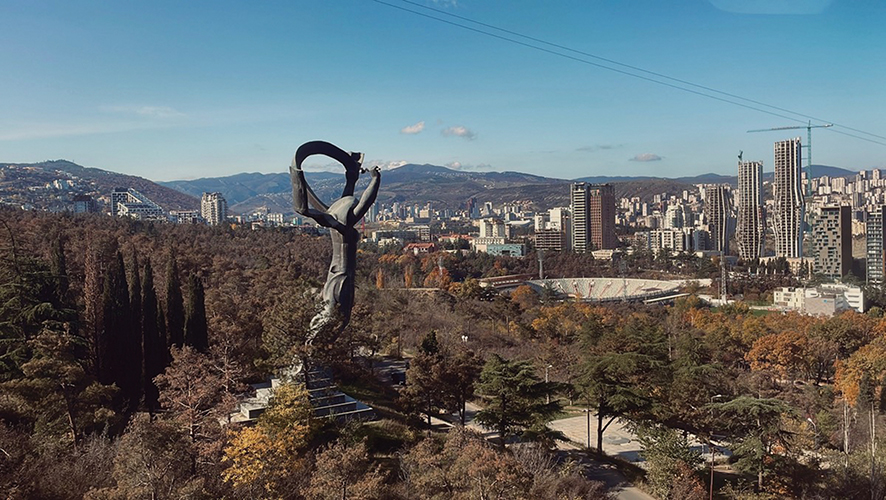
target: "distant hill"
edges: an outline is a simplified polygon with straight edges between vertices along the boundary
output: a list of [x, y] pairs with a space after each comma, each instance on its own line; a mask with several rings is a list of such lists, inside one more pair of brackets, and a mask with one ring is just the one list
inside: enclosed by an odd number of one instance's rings
[[[29, 176], [36, 182], [43, 182], [42, 179], [72, 177], [82, 181], [81, 194], [89, 194], [95, 197], [110, 194], [113, 189], [117, 187], [134, 188], [144, 194], [167, 210], [188, 209], [194, 209], [199, 208], [199, 199], [182, 192], [153, 182], [145, 178], [123, 174], [95, 168], [81, 166], [66, 160], [53, 160], [27, 164], [0, 162], [0, 166], [26, 167], [24, 171], [27, 175], [20, 174], [17, 178], [20, 188], [26, 188]], [[11, 185], [6, 189], [13, 189]]]
[[[721, 183], [737, 184], [737, 177], [709, 173], [696, 176], [670, 179], [647, 176], [594, 176], [571, 180], [546, 177], [516, 172], [478, 172], [455, 170], [446, 167], [426, 164], [408, 164], [401, 167], [384, 171], [382, 175], [383, 180], [378, 199], [384, 203], [424, 204], [429, 202], [435, 207], [460, 208], [471, 197], [497, 204], [508, 203], [524, 203], [539, 209], [567, 205], [569, 201], [568, 185], [572, 182], [613, 183], [617, 197], [637, 197], [647, 200], [660, 193], [676, 193], [694, 184]], [[288, 171], [274, 174], [246, 173], [226, 177], [166, 182], [161, 184], [197, 197], [203, 192], [222, 192], [233, 212], [247, 213], [262, 207], [274, 212], [292, 213], [291, 188]], [[343, 174], [324, 172], [306, 172], [306, 178], [316, 193], [325, 201], [339, 196], [344, 184]], [[834, 167], [813, 165], [813, 175], [848, 176], [857, 172]], [[363, 189], [369, 180], [364, 176], [358, 184], [358, 191]]]
[[[726, 184], [737, 185], [737, 176], [730, 176], [710, 173], [695, 176], [681, 177], [671, 179], [642, 176], [631, 177], [627, 176], [596, 176], [580, 178], [575, 180], [580, 182], [599, 183], [614, 183], [644, 181], [655, 180], [668, 180], [680, 183], [693, 185], [698, 184]], [[833, 177], [847, 177], [856, 175], [859, 172], [832, 166], [812, 164], [812, 177], [816, 178], [824, 176]], [[773, 172], [764, 172], [763, 176], [765, 180], [772, 180], [774, 175]], [[805, 173], [806, 168], [804, 165], [803, 169]]]

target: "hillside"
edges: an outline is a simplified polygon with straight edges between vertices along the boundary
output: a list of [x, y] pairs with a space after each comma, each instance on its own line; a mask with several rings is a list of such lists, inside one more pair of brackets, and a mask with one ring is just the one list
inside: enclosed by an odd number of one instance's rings
[[[87, 168], [65, 160], [54, 160], [30, 164], [0, 163], [0, 193], [6, 199], [29, 204], [42, 208], [53, 209], [64, 205], [69, 199], [78, 194], [87, 194], [96, 198], [109, 195], [112, 190], [117, 187], [133, 188], [141, 192], [167, 210], [186, 209], [194, 209], [199, 207], [199, 199], [187, 194], [153, 182], [145, 178], [123, 174], [95, 168]], [[56, 180], [70, 181], [64, 190], [44, 190], [42, 186]]]

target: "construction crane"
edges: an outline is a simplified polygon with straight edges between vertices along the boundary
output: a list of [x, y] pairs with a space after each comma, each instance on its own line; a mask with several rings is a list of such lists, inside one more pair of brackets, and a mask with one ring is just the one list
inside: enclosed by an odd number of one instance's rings
[[748, 133], [778, 131], [786, 130], [803, 129], [807, 129], [807, 142], [805, 146], [800, 146], [806, 148], [807, 152], [806, 158], [807, 160], [807, 179], [805, 195], [807, 198], [811, 196], [812, 170], [811, 172], [812, 160], [812, 149], [811, 130], [814, 128], [825, 128], [832, 127], [834, 124], [812, 125], [810, 120], [806, 126], [791, 126], [751, 130], [747, 131]]

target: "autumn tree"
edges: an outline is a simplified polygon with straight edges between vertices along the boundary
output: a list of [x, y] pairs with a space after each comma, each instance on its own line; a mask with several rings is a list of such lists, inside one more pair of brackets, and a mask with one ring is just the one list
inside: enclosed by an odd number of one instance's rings
[[400, 463], [405, 490], [422, 498], [494, 498], [527, 499], [532, 480], [528, 472], [521, 468], [509, 453], [496, 451], [479, 434], [463, 428], [454, 428], [448, 434], [443, 444], [433, 438], [422, 441], [402, 457]]
[[219, 428], [218, 419], [224, 417], [231, 408], [231, 404], [224, 390], [222, 377], [213, 369], [210, 358], [188, 346], [172, 349], [172, 361], [164, 373], [154, 378], [159, 390], [159, 400], [161, 405], [170, 414], [171, 420], [179, 424], [192, 442], [214, 438]]
[[319, 453], [315, 461], [308, 490], [308, 497], [313, 499], [333, 500], [347, 498], [366, 500], [384, 498], [383, 484], [385, 479], [379, 465], [372, 467], [366, 445], [362, 442], [354, 444], [346, 443], [340, 440], [329, 445]]
[[200, 498], [203, 494], [202, 478], [193, 477], [190, 465], [194, 457], [188, 436], [178, 427], [171, 423], [160, 420], [151, 421], [146, 416], [140, 415], [135, 417], [124, 435], [120, 438], [114, 463], [113, 476], [116, 482], [116, 487], [92, 491], [85, 496], [90, 500], [108, 500], [122, 498], [149, 498], [158, 500], [188, 498]]
[[239, 491], [251, 497], [281, 497], [297, 488], [306, 488], [307, 465], [304, 459], [305, 448], [312, 434], [313, 409], [310, 404], [307, 391], [303, 385], [285, 384], [277, 387], [268, 408], [259, 418], [255, 426], [242, 428], [234, 433], [224, 451], [223, 461], [230, 465], [222, 474], [225, 481]]

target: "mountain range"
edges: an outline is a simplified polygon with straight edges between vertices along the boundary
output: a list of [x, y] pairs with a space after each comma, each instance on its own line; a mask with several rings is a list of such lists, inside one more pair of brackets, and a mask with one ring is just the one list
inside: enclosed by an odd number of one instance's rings
[[[613, 183], [617, 197], [639, 197], [645, 200], [663, 192], [676, 193], [694, 184], [719, 183], [737, 184], [737, 177], [711, 174], [690, 177], [668, 178], [625, 176], [593, 176], [576, 179], [562, 179], [515, 172], [481, 172], [457, 170], [429, 164], [408, 164], [397, 168], [383, 171], [378, 200], [383, 203], [430, 204], [436, 208], [460, 208], [473, 196], [479, 203], [489, 201], [495, 204], [518, 203], [538, 209], [569, 205], [569, 184], [573, 182]], [[54, 160], [28, 164], [0, 162], [0, 198], [35, 201], [41, 194], [31, 188], [45, 185], [55, 179], [76, 179], [78, 187], [66, 195], [89, 194], [95, 197], [107, 195], [116, 187], [130, 187], [140, 191], [168, 210], [197, 208], [203, 192], [222, 192], [232, 213], [248, 213], [260, 209], [287, 214], [293, 213], [289, 172], [267, 174], [257, 173], [242, 173], [231, 176], [155, 183], [145, 178], [117, 173], [96, 168], [87, 168], [66, 160]], [[344, 176], [338, 173], [326, 172], [306, 172], [306, 179], [321, 199], [330, 200], [338, 197], [344, 185]], [[856, 172], [836, 167], [813, 165], [813, 176], [841, 177], [855, 175]], [[49, 207], [65, 203], [56, 193], [50, 202], [33, 205]], [[364, 175], [357, 186], [358, 194], [367, 185], [369, 176]], [[767, 173], [763, 179], [771, 179], [773, 173]]]
[[[617, 197], [638, 197], [645, 199], [663, 192], [675, 193], [695, 184], [722, 183], [737, 185], [737, 177], [710, 173], [691, 177], [661, 178], [646, 176], [594, 176], [568, 180], [515, 172], [469, 172], [428, 164], [409, 164], [383, 172], [378, 199], [383, 203], [430, 204], [435, 207], [459, 208], [473, 196], [480, 202], [490, 201], [496, 204], [507, 203], [527, 203], [539, 209], [567, 205], [569, 201], [568, 185], [573, 182], [610, 183], [614, 185]], [[231, 176], [166, 182], [159, 183], [197, 198], [204, 192], [222, 192], [233, 212], [248, 213], [263, 207], [272, 212], [292, 213], [291, 183], [287, 172], [269, 174], [243, 173]], [[344, 187], [344, 175], [328, 172], [306, 172], [306, 179], [318, 196], [325, 200], [335, 199]], [[856, 172], [832, 166], [812, 165], [813, 177], [827, 176], [840, 177], [855, 175]], [[358, 193], [368, 182], [364, 176], [358, 184]], [[771, 180], [773, 173], [764, 173], [764, 180]]]

